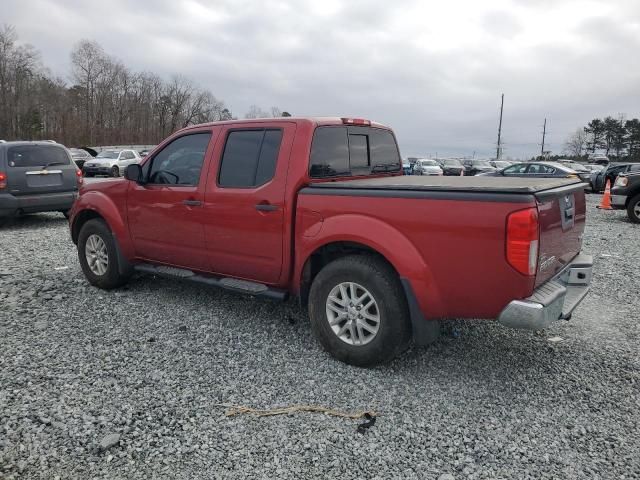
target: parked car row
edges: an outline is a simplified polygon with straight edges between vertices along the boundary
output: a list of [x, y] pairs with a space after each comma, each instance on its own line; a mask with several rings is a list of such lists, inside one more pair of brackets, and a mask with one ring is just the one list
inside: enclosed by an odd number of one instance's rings
[[514, 162], [500, 160], [470, 159], [437, 159], [419, 158], [412, 164], [407, 161], [403, 163], [403, 170], [406, 175], [434, 175], [459, 176], [464, 172], [464, 176], [473, 176], [482, 173], [487, 173], [510, 166]]

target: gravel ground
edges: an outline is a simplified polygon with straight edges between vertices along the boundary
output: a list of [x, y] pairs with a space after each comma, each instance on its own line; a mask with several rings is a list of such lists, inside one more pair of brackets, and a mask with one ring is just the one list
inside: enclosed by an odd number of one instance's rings
[[[601, 196], [591, 195], [589, 201], [585, 249], [597, 259], [592, 292], [569, 322], [561, 322], [542, 334], [509, 330], [488, 322], [451, 322], [442, 341], [428, 348], [415, 347], [389, 365], [369, 371], [332, 361], [312, 338], [306, 315], [293, 304], [279, 305], [186, 283], [140, 276], [120, 291], [104, 292], [89, 286], [82, 276], [63, 216], [54, 213], [29, 216], [0, 231], [0, 477], [9, 478], [360, 478], [437, 479], [482, 478], [640, 478], [640, 360], [638, 356], [640, 308], [638, 285], [640, 227], [630, 224], [623, 212], [604, 212], [594, 209]], [[261, 418], [246, 415], [226, 417], [221, 402], [265, 408], [297, 404], [317, 404], [350, 412], [372, 409], [379, 413], [375, 425], [363, 434], [356, 432], [360, 421], [307, 413]]]

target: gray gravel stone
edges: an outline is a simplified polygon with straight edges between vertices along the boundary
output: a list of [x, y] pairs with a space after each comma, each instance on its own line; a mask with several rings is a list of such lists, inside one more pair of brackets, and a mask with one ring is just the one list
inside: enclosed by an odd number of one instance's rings
[[104, 436], [100, 442], [100, 446], [101, 450], [106, 450], [117, 445], [120, 441], [120, 434], [114, 433], [115, 434], [111, 434]]
[[[122, 289], [106, 292], [90, 286], [82, 275], [64, 217], [56, 213], [27, 216], [0, 230], [1, 264], [0, 293], [0, 478], [56, 478], [301, 479], [322, 478], [437, 479], [448, 473], [452, 478], [593, 479], [640, 478], [640, 298], [638, 288], [640, 229], [628, 222], [623, 212], [597, 211], [600, 195], [589, 196], [584, 248], [596, 258], [592, 291], [569, 322], [559, 322], [543, 333], [508, 330], [492, 322], [462, 321], [449, 323], [441, 342], [426, 348], [414, 347], [390, 364], [367, 371], [336, 362], [321, 349], [311, 335], [307, 315], [292, 302], [282, 305], [166, 279], [139, 276]], [[303, 413], [273, 417], [225, 416], [224, 403], [264, 408], [301, 404], [321, 405], [350, 412], [372, 409], [379, 413], [376, 424], [362, 436], [355, 431], [360, 421]], [[118, 431], [119, 447], [100, 452], [100, 440]], [[557, 335], [563, 342], [548, 342]]]

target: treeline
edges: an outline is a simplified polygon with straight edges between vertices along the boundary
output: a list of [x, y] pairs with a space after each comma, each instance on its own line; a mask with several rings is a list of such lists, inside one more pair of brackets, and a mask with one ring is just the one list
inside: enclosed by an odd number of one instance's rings
[[0, 139], [9, 140], [53, 139], [70, 146], [121, 144], [153, 144], [180, 128], [193, 124], [233, 118], [230, 110], [208, 90], [202, 89], [185, 77], [175, 76], [168, 81], [153, 73], [132, 71], [115, 58], [107, 54], [97, 42], [81, 40], [71, 52], [71, 84], [52, 75], [41, 62], [39, 52], [29, 45], [19, 45], [15, 29], [11, 26], [5, 26], [0, 29]]
[[594, 153], [603, 153], [612, 159], [623, 161], [640, 161], [640, 120], [636, 118], [626, 120], [621, 117], [616, 119], [609, 116], [603, 119], [593, 119], [586, 126], [575, 131], [568, 139], [565, 145], [565, 152], [576, 158], [583, 158]]

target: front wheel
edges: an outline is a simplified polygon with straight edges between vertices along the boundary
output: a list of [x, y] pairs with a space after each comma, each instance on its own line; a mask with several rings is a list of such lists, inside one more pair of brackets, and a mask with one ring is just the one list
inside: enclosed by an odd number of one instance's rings
[[388, 264], [378, 258], [362, 255], [354, 255], [335, 260], [322, 269], [313, 281], [309, 297], [309, 308], [312, 330], [326, 351], [339, 360], [356, 366], [369, 367], [384, 363], [392, 359], [408, 347], [411, 337], [411, 327], [406, 299], [396, 273]]
[[113, 166], [111, 169], [111, 176], [114, 177], [119, 177], [120, 175], [120, 171], [118, 166]]
[[639, 194], [631, 198], [627, 207], [627, 211], [629, 219], [634, 223], [640, 223], [640, 194]]
[[105, 222], [99, 219], [93, 219], [86, 222], [82, 227], [79, 234], [77, 243], [78, 255], [82, 270], [90, 283], [95, 286], [104, 289], [113, 289], [125, 284], [130, 276], [121, 274], [119, 270], [117, 248], [116, 242], [111, 231]]

